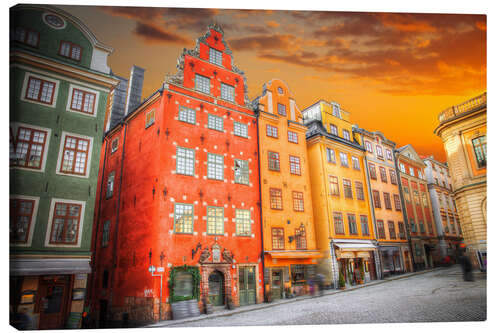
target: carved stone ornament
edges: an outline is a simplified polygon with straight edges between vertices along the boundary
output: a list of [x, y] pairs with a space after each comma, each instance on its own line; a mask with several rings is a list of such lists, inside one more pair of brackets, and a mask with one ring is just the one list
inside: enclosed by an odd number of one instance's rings
[[232, 263], [233, 259], [233, 256], [231, 252], [226, 249], [225, 248], [222, 254], [223, 260], [227, 263]]
[[218, 244], [214, 244], [212, 248], [212, 262], [215, 263], [220, 263], [221, 261], [221, 252], [220, 247]]
[[204, 263], [205, 262], [209, 259], [211, 255], [208, 247], [201, 252], [200, 257], [200, 263]]

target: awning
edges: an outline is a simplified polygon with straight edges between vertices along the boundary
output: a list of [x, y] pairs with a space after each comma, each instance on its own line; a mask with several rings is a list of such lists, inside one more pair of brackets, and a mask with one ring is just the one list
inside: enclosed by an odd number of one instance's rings
[[33, 259], [10, 259], [10, 276], [56, 275], [69, 274], [91, 273], [90, 258], [67, 258]]
[[286, 259], [284, 258], [295, 259], [310, 259], [321, 258], [322, 256], [320, 252], [316, 251], [266, 251], [265, 253], [270, 255], [273, 258], [281, 258]]
[[345, 251], [372, 251], [376, 250], [376, 246], [372, 244], [364, 243], [334, 243], [334, 245], [338, 247], [340, 250]]

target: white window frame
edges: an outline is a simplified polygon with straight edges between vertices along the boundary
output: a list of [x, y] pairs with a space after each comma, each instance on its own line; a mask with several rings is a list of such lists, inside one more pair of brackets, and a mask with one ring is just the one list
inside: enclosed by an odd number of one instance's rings
[[223, 58], [222, 56], [222, 52], [216, 49], [210, 47], [209, 50], [209, 62], [217, 65], [222, 66], [222, 62]]
[[190, 124], [196, 124], [196, 110], [183, 106], [179, 105], [178, 118], [179, 121], [184, 122]]
[[222, 100], [233, 102], [235, 101], [235, 87], [231, 85], [223, 83], [221, 83], [221, 94], [220, 96]]
[[14, 136], [14, 139], [16, 139], [19, 126], [20, 127], [24, 127], [34, 129], [34, 130], [45, 131], [47, 135], [44, 147], [44, 156], [42, 156], [41, 166], [40, 169], [28, 168], [21, 166], [14, 165], [9, 167], [18, 169], [27, 170], [34, 172], [45, 172], [46, 161], [49, 149], [49, 145], [52, 131], [50, 128], [46, 128], [18, 122], [14, 122], [9, 124], [12, 131], [12, 135]]
[[[195, 85], [194, 89], [199, 92], [210, 95], [210, 92], [211, 85], [210, 82], [210, 78], [199, 74], [195, 74]], [[208, 80], [208, 91], [206, 91], [206, 81], [203, 80]], [[198, 82], [200, 82], [199, 86], [198, 83]], [[198, 79], [199, 77], [199, 81]]]
[[[224, 179], [224, 155], [209, 153], [207, 153], [207, 179], [218, 180], [223, 181]], [[210, 162], [210, 157], [213, 157], [214, 161]], [[222, 159], [222, 161], [221, 162], [218, 160]], [[211, 173], [213, 173], [212, 177]]]
[[[195, 149], [178, 146], [176, 148], [176, 174], [181, 175], [194, 176], [195, 174], [196, 158], [196, 154]], [[179, 172], [179, 149], [185, 150], [186, 151], [190, 151], [194, 154], [192, 159], [193, 163], [192, 167], [189, 171], [186, 166], [185, 171], [186, 172]]]
[[[84, 178], [88, 178], [90, 173], [91, 165], [91, 159], [93, 152], [93, 138], [79, 134], [63, 131], [61, 135], [60, 145], [59, 150], [57, 163], [56, 168], [56, 174], [59, 175], [73, 177]], [[60, 171], [61, 167], [61, 163], [63, 156], [64, 147], [66, 136], [71, 136], [83, 139], [89, 140], [89, 145], [85, 175], [82, 175], [66, 173]]]
[[339, 156], [341, 164], [342, 165], [340, 166], [349, 167], [348, 159], [348, 155], [347, 154], [343, 152], [339, 152]]
[[[9, 241], [10, 247], [31, 247], [34, 232], [37, 219], [37, 216], [39, 204], [39, 197], [13, 194], [14, 195], [10, 195], [10, 199], [32, 200], [35, 202], [33, 208], [33, 212], [32, 217], [30, 223], [30, 231], [29, 231], [26, 243], [10, 243]], [[9, 218], [9, 227], [10, 225], [10, 216]], [[10, 239], [10, 234], [9, 237]]]
[[[75, 85], [71, 83], [69, 88], [68, 95], [68, 99], [66, 107], [66, 111], [82, 115], [93, 117], [97, 117], [98, 105], [99, 101], [100, 93], [99, 91], [80, 86]], [[79, 111], [71, 109], [73, 94], [75, 89], [94, 94], [95, 95], [95, 99], [92, 113], [90, 113], [83, 111]]]
[[365, 141], [365, 147], [366, 151], [367, 151], [371, 153], [373, 153], [373, 149], [372, 144], [370, 141]]
[[208, 114], [207, 121], [207, 128], [223, 132], [224, 130], [224, 121], [223, 117], [211, 114]]
[[[48, 223], [47, 226], [45, 242], [45, 247], [58, 248], [77, 248], [81, 247], [82, 235], [85, 213], [86, 201], [81, 201], [73, 200], [58, 198], [52, 198], [50, 206]], [[50, 244], [50, 240], [53, 222], [54, 212], [56, 201], [57, 203], [80, 204], [81, 206], [81, 210], [77, 240], [77, 244]]]
[[[20, 99], [25, 102], [27, 102], [44, 106], [52, 108], [56, 108], [59, 87], [60, 81], [49, 77], [31, 72], [26, 72], [25, 75], [22, 88], [21, 93]], [[53, 93], [52, 104], [44, 103], [25, 98], [27, 92], [29, 79], [31, 77], [50, 82], [55, 84]]]
[[350, 141], [351, 139], [350, 132], [348, 130], [344, 129], [342, 130], [343, 136], [343, 138], [346, 140]]

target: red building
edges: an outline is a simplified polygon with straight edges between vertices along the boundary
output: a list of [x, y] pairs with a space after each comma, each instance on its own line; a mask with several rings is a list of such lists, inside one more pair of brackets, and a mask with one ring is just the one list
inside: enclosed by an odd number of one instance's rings
[[[148, 98], [134, 111], [126, 116], [122, 122], [106, 134], [101, 159], [101, 181], [96, 220], [94, 275], [91, 296], [92, 317], [102, 326], [112, 321], [149, 322], [159, 319], [175, 318], [198, 314], [204, 298], [214, 306], [222, 306], [230, 300], [235, 306], [261, 302], [263, 298], [262, 280], [260, 208], [257, 132], [256, 118], [248, 103], [245, 74], [235, 67], [231, 51], [224, 40], [222, 28], [212, 24], [204, 36], [197, 39], [194, 50], [184, 50], [178, 60], [176, 74], [167, 76], [161, 88]], [[150, 269], [155, 265], [154, 277]]]

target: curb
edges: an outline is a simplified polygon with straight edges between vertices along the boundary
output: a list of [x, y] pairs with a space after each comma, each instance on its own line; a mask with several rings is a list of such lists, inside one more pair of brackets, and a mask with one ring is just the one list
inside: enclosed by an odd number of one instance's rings
[[301, 296], [291, 299], [282, 300], [271, 303], [265, 303], [255, 304], [253, 308], [246, 307], [233, 310], [224, 310], [220, 312], [207, 315], [202, 315], [195, 317], [176, 320], [168, 320], [144, 326], [144, 327], [149, 328], [165, 327], [208, 319], [231, 316], [237, 314], [259, 310], [265, 309], [281, 305], [330, 295], [334, 295], [339, 293], [353, 291], [359, 289], [378, 285], [392, 281], [403, 279], [414, 276], [445, 269], [445, 267], [438, 267], [416, 272], [413, 272], [402, 275], [390, 277], [382, 280], [376, 280], [367, 284], [355, 286], [348, 289], [329, 291], [325, 291], [322, 296]]

